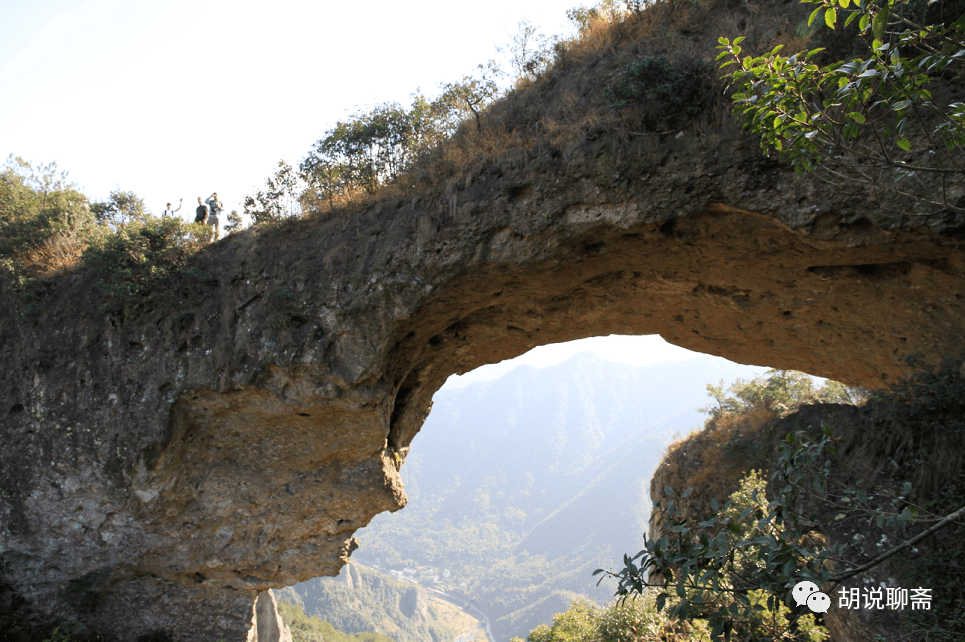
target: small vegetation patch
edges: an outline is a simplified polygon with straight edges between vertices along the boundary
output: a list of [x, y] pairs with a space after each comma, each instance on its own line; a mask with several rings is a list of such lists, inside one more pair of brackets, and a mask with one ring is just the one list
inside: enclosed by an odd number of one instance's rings
[[674, 65], [666, 56], [645, 56], [625, 64], [611, 76], [606, 86], [606, 94], [616, 109], [639, 109], [644, 125], [649, 128], [655, 128], [665, 121], [682, 115], [696, 116], [703, 110], [713, 80], [711, 75], [713, 68], [709, 63], [691, 58]]
[[161, 292], [158, 286], [163, 283], [172, 284], [177, 279], [181, 285], [194, 289], [203, 286], [205, 276], [199, 270], [187, 266], [189, 257], [210, 241], [212, 232], [208, 226], [189, 225], [175, 219], [149, 217], [141, 222], [131, 222], [119, 227], [114, 233], [103, 238], [101, 242], [89, 246], [83, 254], [84, 261], [102, 274], [103, 278], [96, 287], [104, 296], [104, 310], [111, 312], [129, 311], [142, 303], [150, 292]]

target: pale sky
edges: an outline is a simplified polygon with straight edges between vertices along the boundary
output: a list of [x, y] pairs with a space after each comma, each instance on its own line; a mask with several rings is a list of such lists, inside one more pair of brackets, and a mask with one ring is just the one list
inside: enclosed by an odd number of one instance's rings
[[[599, 353], [606, 360], [640, 366], [664, 362], [681, 361], [696, 357], [700, 354], [671, 344], [665, 341], [658, 335], [635, 336], [609, 335], [561, 343], [539, 346], [518, 357], [495, 364], [483, 366], [461, 376], [451, 375], [444, 386], [449, 387], [460, 387], [476, 381], [486, 381], [498, 378], [513, 369], [522, 365], [530, 365], [537, 368], [547, 367], [561, 363], [575, 354], [587, 351]], [[763, 372], [766, 368], [754, 368], [753, 373]]]
[[455, 81], [497, 55], [495, 46], [508, 44], [524, 18], [548, 34], [567, 33], [566, 10], [580, 4], [579, 0], [489, 0], [485, 3], [445, 2], [441, 0], [344, 2], [297, 0], [258, 2], [206, 0], [0, 0], [0, 155], [14, 154], [36, 163], [55, 161], [89, 197], [103, 201], [115, 187], [137, 193], [157, 215], [168, 202], [184, 198], [183, 216], [192, 217], [196, 199], [217, 191], [230, 211], [270, 175], [281, 158], [296, 164], [327, 129], [356, 110], [391, 101], [406, 103], [418, 88], [431, 97], [442, 83]]

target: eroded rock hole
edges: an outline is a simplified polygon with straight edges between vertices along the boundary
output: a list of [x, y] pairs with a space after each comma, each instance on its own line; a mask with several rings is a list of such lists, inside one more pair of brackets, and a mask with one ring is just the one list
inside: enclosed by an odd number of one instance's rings
[[[648, 515], [642, 508], [649, 503], [649, 482], [659, 458], [675, 433], [699, 427], [703, 417], [695, 408], [707, 405], [706, 385], [752, 377], [764, 370], [670, 347], [657, 338], [645, 338], [638, 349], [613, 337], [613, 348], [594, 348], [594, 341], [540, 347], [518, 359], [483, 367], [461, 377], [454, 377], [433, 396], [432, 410], [421, 431], [414, 438], [400, 470], [410, 503], [398, 513], [377, 515], [370, 525], [355, 532], [361, 545], [337, 579], [319, 578], [286, 590], [298, 592], [307, 609], [330, 621], [341, 619], [339, 605], [367, 596], [366, 610], [375, 613], [397, 612], [401, 602], [411, 613], [400, 626], [410, 626], [434, 609], [470, 604], [457, 619], [466, 627], [455, 634], [468, 635], [472, 626], [484, 630], [487, 620], [496, 640], [522, 637], [552, 615], [531, 607], [562, 593], [585, 596], [601, 604], [612, 597], [613, 586], [596, 587], [592, 570], [617, 563], [614, 551], [636, 553]], [[418, 396], [416, 375], [410, 374], [399, 388], [391, 418], [394, 423]], [[325, 605], [309, 604], [310, 595], [329, 595]], [[335, 532], [353, 527], [340, 519], [332, 525]], [[506, 327], [509, 333], [525, 332], [519, 327]]]

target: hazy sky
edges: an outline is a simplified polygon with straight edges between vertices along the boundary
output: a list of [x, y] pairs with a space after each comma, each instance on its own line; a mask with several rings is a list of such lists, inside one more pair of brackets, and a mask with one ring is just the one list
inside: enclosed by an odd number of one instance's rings
[[91, 198], [106, 199], [113, 188], [133, 191], [145, 199], [149, 210], [159, 214], [167, 201], [184, 197], [186, 218], [198, 198], [217, 190], [230, 209], [269, 175], [282, 157], [296, 163], [328, 129], [353, 111], [387, 101], [406, 102], [417, 88], [432, 96], [441, 83], [455, 81], [496, 55], [495, 46], [508, 44], [523, 18], [550, 34], [567, 32], [566, 10], [581, 3], [577, 0], [490, 0], [486, 3], [444, 2], [440, 0], [344, 2], [293, 0], [262, 2], [199, 0], [0, 0], [0, 154], [16, 154], [36, 163], [55, 161]]
[[[446, 382], [446, 387], [459, 387], [477, 381], [493, 380], [521, 365], [530, 365], [539, 368], [555, 365], [580, 352], [589, 351], [596, 352], [606, 359], [616, 362], [640, 366], [663, 362], [680, 361], [695, 357], [699, 354], [668, 343], [658, 335], [640, 336], [629, 336], [612, 335], [608, 336], [588, 338], [576, 341], [540, 346], [516, 358], [478, 368], [462, 376], [453, 375]], [[764, 372], [767, 368], [756, 368], [747, 371], [751, 377]]]

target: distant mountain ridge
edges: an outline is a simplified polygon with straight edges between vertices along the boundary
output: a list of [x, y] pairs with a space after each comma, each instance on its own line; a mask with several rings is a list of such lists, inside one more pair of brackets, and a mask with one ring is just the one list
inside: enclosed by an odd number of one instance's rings
[[[596, 587], [593, 569], [615, 566], [624, 553], [640, 550], [649, 515], [649, 482], [657, 463], [676, 432], [683, 434], [701, 425], [704, 417], [695, 408], [707, 405], [706, 384], [751, 377], [763, 370], [708, 356], [641, 367], [608, 361], [588, 351], [548, 368], [521, 366], [494, 380], [441, 389], [434, 398], [433, 409], [401, 470], [410, 502], [400, 513], [379, 515], [357, 534], [362, 544], [355, 557], [384, 570], [425, 567], [435, 569], [439, 587], [475, 602], [490, 617], [497, 642], [524, 634], [581, 595], [602, 603], [612, 597], [611, 586]], [[337, 613], [318, 610], [320, 618], [338, 620]]]

